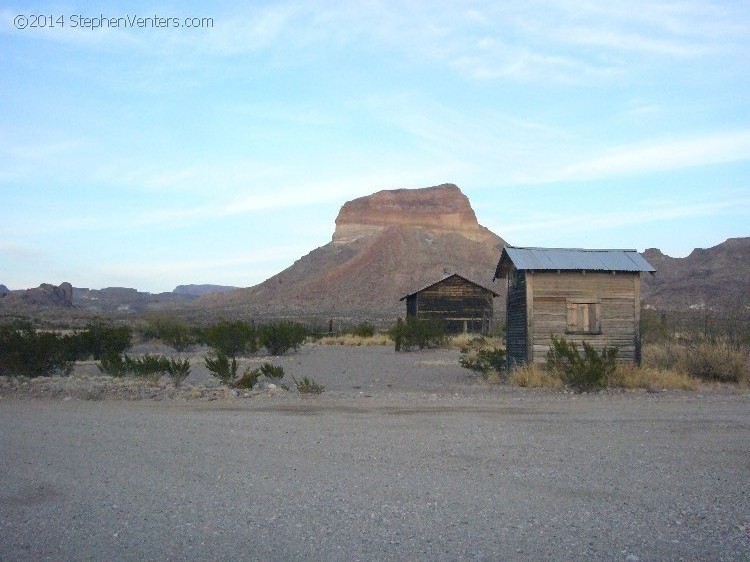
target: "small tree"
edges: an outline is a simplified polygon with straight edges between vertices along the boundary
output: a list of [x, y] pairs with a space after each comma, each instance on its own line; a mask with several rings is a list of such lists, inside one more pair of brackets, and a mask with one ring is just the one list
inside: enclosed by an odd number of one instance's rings
[[563, 338], [557, 338], [552, 334], [550, 349], [547, 354], [547, 369], [557, 372], [564, 384], [579, 392], [599, 390], [606, 387], [609, 378], [614, 374], [616, 367], [617, 348], [604, 347], [599, 354], [591, 344], [583, 342], [583, 355], [580, 354], [575, 343], [567, 341]]

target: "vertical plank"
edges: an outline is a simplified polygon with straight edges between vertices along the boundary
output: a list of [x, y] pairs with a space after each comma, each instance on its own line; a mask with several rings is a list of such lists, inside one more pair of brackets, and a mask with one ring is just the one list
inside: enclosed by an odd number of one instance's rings
[[530, 270], [525, 272], [526, 284], [526, 307], [527, 313], [526, 324], [526, 359], [527, 363], [533, 363], [534, 361], [533, 339], [534, 335], [534, 294], [533, 271]]
[[635, 356], [635, 361], [638, 366], [641, 366], [641, 349], [640, 326], [640, 277], [641, 273], [638, 273], [633, 276], [634, 284], [634, 334]]

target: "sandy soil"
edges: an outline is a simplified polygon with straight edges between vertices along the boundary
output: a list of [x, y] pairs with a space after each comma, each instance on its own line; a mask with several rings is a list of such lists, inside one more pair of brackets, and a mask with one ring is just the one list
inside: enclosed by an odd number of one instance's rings
[[[454, 350], [396, 354], [388, 347], [365, 348], [306, 346], [296, 353], [272, 360], [296, 376], [310, 376], [328, 388], [320, 397], [285, 392], [213, 399], [101, 400], [62, 394], [46, 399], [27, 399], [28, 394], [8, 393], [0, 400], [0, 560], [128, 559], [373, 560], [750, 560], [750, 393], [725, 389], [696, 392], [607, 392], [590, 396], [479, 385], [458, 363]], [[198, 386], [215, 384], [197, 363], [189, 383]], [[86, 371], [93, 365], [81, 365], [77, 380], [86, 381]]]

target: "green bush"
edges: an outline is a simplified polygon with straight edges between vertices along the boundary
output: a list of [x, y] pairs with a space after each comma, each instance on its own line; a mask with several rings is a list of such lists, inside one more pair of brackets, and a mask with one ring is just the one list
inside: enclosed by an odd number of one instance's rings
[[98, 367], [101, 372], [107, 375], [120, 378], [129, 373], [129, 365], [120, 353], [110, 353], [103, 356], [100, 360]]
[[171, 358], [167, 367], [167, 372], [173, 382], [174, 386], [178, 388], [182, 386], [182, 382], [190, 375], [190, 361], [187, 359], [181, 359]]
[[145, 378], [155, 382], [165, 374], [169, 373], [170, 361], [166, 357], [155, 355], [146, 354], [136, 358], [132, 358], [125, 356], [125, 363], [129, 372], [133, 373], [137, 377]]
[[230, 363], [229, 356], [218, 350], [213, 350], [204, 357], [206, 366], [213, 376], [217, 377], [224, 384], [231, 385], [237, 376], [237, 362], [233, 356]]
[[307, 333], [306, 327], [298, 323], [287, 321], [280, 321], [262, 325], [259, 329], [259, 337], [261, 344], [267, 349], [270, 354], [275, 356], [282, 355], [287, 351], [291, 349], [296, 350], [305, 340]]
[[506, 363], [506, 353], [504, 350], [488, 346], [487, 339], [480, 337], [470, 341], [467, 347], [461, 349], [461, 356], [459, 363], [463, 367], [480, 373], [484, 379], [488, 379], [493, 373], [501, 374], [505, 371]]
[[352, 333], [356, 336], [360, 337], [365, 338], [373, 337], [375, 333], [375, 327], [371, 324], [367, 322], [362, 322], [353, 328]]
[[88, 323], [84, 329], [73, 336], [71, 343], [72, 354], [76, 360], [83, 360], [91, 358], [95, 360], [100, 360], [105, 356], [124, 353], [131, 346], [132, 334], [131, 328], [127, 326], [116, 326], [99, 321]]
[[229, 321], [223, 320], [215, 324], [203, 329], [201, 335], [202, 340], [208, 345], [224, 355], [232, 358], [247, 353], [255, 353], [258, 349], [258, 341], [257, 332], [254, 326], [243, 321]]
[[274, 365], [266, 362], [262, 364], [259, 368], [259, 373], [271, 379], [282, 379], [285, 374], [283, 367]]
[[175, 386], [179, 388], [190, 372], [190, 363], [188, 359], [171, 359], [164, 356], [146, 354], [136, 358], [113, 353], [104, 356], [98, 366], [100, 371], [110, 376], [119, 377], [131, 374], [137, 377], [148, 379], [154, 382], [159, 380], [165, 374], [169, 375]]
[[325, 391], [325, 387], [317, 383], [313, 380], [306, 377], [302, 377], [301, 381], [295, 381], [298, 392], [306, 394], [320, 394]]
[[144, 339], [157, 339], [168, 345], [177, 351], [185, 351], [195, 344], [197, 340], [196, 334], [188, 325], [174, 318], [166, 317], [156, 317], [149, 320], [147, 327], [144, 329], [143, 334]]
[[448, 340], [444, 324], [438, 320], [434, 319], [418, 319], [412, 316], [408, 316], [405, 322], [398, 318], [396, 326], [389, 329], [389, 335], [394, 342], [396, 351], [409, 351], [416, 348], [421, 349], [443, 347], [446, 345]]
[[257, 382], [261, 374], [259, 370], [255, 369], [256, 370], [246, 370], [241, 377], [234, 382], [233, 386], [237, 388], [248, 389], [252, 389]]
[[74, 362], [71, 358], [72, 337], [50, 332], [38, 332], [29, 324], [15, 324], [11, 325], [0, 326], [0, 375], [7, 376], [21, 376], [32, 377], [62, 375], [69, 375], [72, 371]]
[[590, 344], [583, 342], [584, 355], [580, 354], [575, 343], [567, 341], [563, 338], [557, 338], [552, 334], [550, 348], [547, 354], [547, 369], [556, 372], [564, 384], [579, 392], [599, 390], [606, 387], [609, 378], [614, 374], [616, 367], [617, 348], [603, 348], [600, 354]]

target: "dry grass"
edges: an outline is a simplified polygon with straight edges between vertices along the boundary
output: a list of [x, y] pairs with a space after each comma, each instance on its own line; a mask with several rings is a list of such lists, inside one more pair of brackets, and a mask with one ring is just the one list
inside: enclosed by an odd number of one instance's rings
[[696, 377], [705, 381], [725, 382], [747, 384], [750, 380], [747, 352], [722, 342], [717, 343], [701, 342], [690, 345], [672, 342], [659, 345], [654, 344], [643, 346], [643, 365], [658, 370], [675, 371]]
[[[651, 391], [660, 391], [664, 389], [675, 390], [694, 390], [700, 388], [701, 380], [679, 371], [669, 370], [661, 370], [650, 367], [638, 367], [634, 365], [619, 365], [613, 377], [609, 379], [607, 386], [611, 388], [636, 389], [645, 389]], [[556, 373], [548, 371], [543, 364], [536, 363], [522, 366], [513, 371], [510, 377], [510, 381], [519, 387], [532, 388], [543, 388], [558, 389], [564, 386], [562, 381]]]
[[345, 334], [337, 336], [326, 336], [319, 339], [318, 343], [322, 345], [335, 345], [358, 346], [394, 345], [393, 341], [387, 334], [376, 334], [370, 337], [364, 337], [351, 334]]
[[672, 370], [662, 370], [652, 367], [640, 367], [633, 365], [619, 365], [614, 375], [608, 382], [608, 386], [627, 389], [645, 389], [651, 391], [658, 391], [666, 389], [673, 390], [697, 390], [700, 386], [700, 380], [683, 372]]
[[478, 340], [481, 340], [481, 346], [479, 347], [490, 349], [505, 349], [504, 339], [500, 337], [494, 337], [480, 336], [475, 334], [464, 333], [450, 336], [449, 340], [448, 347], [452, 349], [460, 349], [467, 348], [472, 346], [472, 342], [476, 345]]
[[556, 373], [547, 371], [543, 365], [536, 363], [524, 365], [514, 370], [510, 377], [511, 382], [521, 387], [532, 388], [554, 388], [552, 389], [562, 388], [563, 384], [562, 381]]

